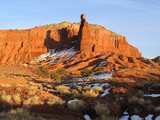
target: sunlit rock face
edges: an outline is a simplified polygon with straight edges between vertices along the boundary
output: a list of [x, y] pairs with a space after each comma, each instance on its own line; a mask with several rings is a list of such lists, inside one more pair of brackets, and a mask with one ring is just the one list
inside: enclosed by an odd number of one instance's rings
[[122, 36], [118, 34], [108, 30], [101, 26], [92, 24], [89, 24], [86, 19], [86, 14], [82, 14], [81, 17], [81, 22], [79, 23], [75, 23], [65, 22], [67, 21], [57, 24], [53, 24], [37, 27], [31, 29], [21, 30], [0, 30], [0, 63], [2, 64], [15, 65], [20, 65], [24, 63], [28, 63], [36, 57], [40, 56], [42, 54], [47, 53], [50, 49], [54, 49], [56, 51], [60, 51], [65, 49], [69, 49], [74, 47], [77, 52], [78, 50], [80, 54], [79, 59], [91, 58], [92, 57], [103, 54], [104, 53], [114, 53], [118, 55], [122, 55], [124, 56], [138, 58], [136, 57], [141, 57], [141, 53], [138, 50], [138, 49], [132, 46], [127, 42], [126, 37]]

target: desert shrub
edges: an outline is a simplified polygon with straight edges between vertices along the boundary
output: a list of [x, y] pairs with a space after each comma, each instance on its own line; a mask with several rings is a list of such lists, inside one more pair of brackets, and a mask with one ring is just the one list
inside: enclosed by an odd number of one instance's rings
[[97, 92], [92, 89], [91, 89], [89, 90], [88, 90], [82, 93], [83, 97], [86, 98], [94, 98], [98, 96], [99, 94], [99, 92]]
[[144, 106], [145, 105], [145, 101], [144, 98], [140, 98], [138, 101], [138, 104]]
[[102, 115], [100, 119], [101, 120], [119, 120], [119, 118], [117, 117], [112, 117], [104, 115]]
[[90, 90], [90, 87], [89, 86], [85, 86], [84, 85], [83, 90]]
[[109, 113], [110, 115], [110, 112], [107, 106], [108, 105], [102, 104], [97, 104], [95, 107], [96, 114], [99, 116], [102, 116], [104, 113], [108, 115]]
[[146, 100], [145, 102], [144, 98], [139, 98], [135, 96], [133, 96], [128, 99], [128, 103], [131, 105], [133, 105], [137, 104], [141, 106], [145, 106], [146, 104]]
[[91, 75], [92, 74], [92, 70], [90, 70], [87, 68], [85, 68], [82, 72], [81, 70], [81, 75], [87, 77]]
[[66, 72], [64, 68], [59, 68], [61, 69], [57, 69], [56, 72], [57, 74], [62, 75], [66, 74]]
[[84, 101], [80, 100], [76, 101], [75, 101], [69, 104], [68, 107], [69, 110], [77, 112], [83, 112], [84, 111], [86, 107]]
[[93, 69], [93, 70], [96, 74], [103, 73], [105, 68], [105, 67], [100, 66]]
[[84, 80], [82, 79], [78, 79], [77, 82], [84, 82]]
[[135, 96], [133, 96], [129, 98], [128, 101], [129, 104], [134, 104], [138, 103], [139, 98]]
[[71, 94], [70, 89], [70, 87], [64, 86], [57, 86], [56, 89], [59, 93], [68, 95]]
[[43, 86], [43, 91], [46, 91], [47, 93], [48, 89], [49, 88], [44, 87]]
[[151, 85], [151, 88], [157, 90], [159, 90], [160, 88], [160, 83], [155, 83]]
[[138, 92], [134, 95], [138, 97], [143, 97], [144, 96], [144, 92], [141, 90], [137, 91]]
[[37, 92], [34, 90], [30, 90], [26, 92], [28, 93], [26, 94], [31, 95], [33, 95]]
[[37, 96], [33, 96], [31, 99], [30, 97], [31, 101], [31, 105], [40, 105], [44, 103], [38, 98], [40, 97]]
[[54, 87], [50, 84], [46, 84], [48, 85], [45, 87], [52, 89]]
[[127, 65], [123, 65], [122, 63], [122, 65], [118, 67], [121, 69], [129, 69], [129, 66]]
[[12, 117], [19, 118], [23, 118], [21, 119], [25, 118], [29, 118], [30, 115], [29, 114], [28, 110], [23, 108], [16, 108], [18, 109], [13, 109], [8, 112], [11, 116]]
[[28, 109], [26, 108], [15, 108], [17, 109], [13, 109], [8, 112], [3, 112], [3, 115], [1, 112], [0, 117], [5, 119], [2, 120], [46, 120], [44, 118], [40, 117], [35, 117], [34, 115], [30, 114]]
[[14, 103], [19, 105], [20, 103], [21, 105], [21, 101], [20, 94], [11, 95], [7, 95], [3, 94], [0, 99], [0, 101], [1, 101], [8, 104], [13, 104]]
[[77, 86], [78, 91], [82, 92], [82, 86]]
[[4, 91], [0, 91], [0, 95], [5, 95], [7, 93]]
[[50, 74], [50, 78], [56, 81], [57, 81], [61, 80], [61, 76], [56, 72], [51, 72]]
[[160, 106], [156, 107], [155, 106], [154, 110], [156, 113], [160, 113]]
[[72, 93], [74, 97], [78, 97], [80, 95], [78, 91], [77, 90], [73, 90]]
[[104, 90], [100, 87], [99, 86], [92, 89], [95, 91], [98, 92], [103, 92]]
[[98, 116], [98, 120], [120, 120], [118, 118], [114, 117], [110, 117], [109, 114], [111, 113], [110, 110], [106, 104], [97, 104], [97, 106], [96, 104], [94, 108], [95, 110], [95, 111]]
[[21, 91], [21, 88], [19, 87], [18, 86], [15, 90], [19, 92]]
[[47, 104], [52, 106], [53, 105], [61, 105], [65, 103], [61, 100], [49, 99], [47, 102]]
[[12, 96], [10, 95], [2, 95], [0, 99], [1, 102], [2, 100], [2, 102], [11, 104], [13, 101], [12, 100]]
[[31, 81], [27, 83], [30, 84], [28, 85], [34, 86], [38, 83], [35, 83]]
[[148, 81], [144, 81], [137, 83], [135, 86], [136, 89], [145, 90], [147, 90], [151, 83]]
[[38, 96], [35, 96], [31, 97], [23, 101], [23, 105], [25, 106], [34, 105], [42, 105], [43, 103], [39, 98]]
[[35, 71], [33, 72], [39, 76], [45, 77], [49, 77], [49, 73], [48, 68], [44, 67], [38, 67], [38, 68], [34, 70]]
[[23, 120], [31, 119], [30, 114], [29, 116], [29, 111], [27, 109], [21, 108], [16, 108], [18, 109], [13, 109], [11, 110], [7, 113], [6, 114], [8, 120], [11, 119], [18, 120], [22, 119], [20, 120], [24, 119]]
[[12, 95], [13, 99], [13, 101], [17, 104], [21, 104], [21, 101], [20, 94], [14, 94], [16, 95]]
[[31, 99], [27, 99], [23, 101], [23, 105], [26, 106], [30, 105], [31, 103]]

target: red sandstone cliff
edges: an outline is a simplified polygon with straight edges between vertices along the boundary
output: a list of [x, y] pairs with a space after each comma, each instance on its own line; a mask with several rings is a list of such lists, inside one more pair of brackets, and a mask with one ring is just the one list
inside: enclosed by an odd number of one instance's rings
[[41, 54], [46, 53], [48, 49], [62, 50], [66, 48], [70, 48], [74, 46], [77, 48], [75, 49], [81, 51], [81, 57], [79, 58], [88, 58], [96, 56], [106, 52], [114, 53], [125, 56], [130, 57], [141, 57], [141, 53], [138, 50], [138, 49], [128, 44], [126, 38], [113, 32], [108, 30], [101, 26], [97, 25], [89, 24], [86, 20], [86, 16], [84, 13], [81, 17], [81, 23], [74, 23], [74, 24], [67, 22], [60, 23], [58, 24], [54, 24], [38, 27], [32, 29], [22, 30], [0, 30], [0, 63], [3, 64], [8, 64], [12, 65], [21, 64], [29, 62], [33, 59]]
[[112, 52], [116, 52], [120, 54], [123, 53], [123, 55], [129, 56], [132, 57], [141, 57], [141, 53], [138, 50], [138, 49], [128, 44], [126, 37], [119, 35], [111, 31], [107, 30], [103, 27], [96, 25], [89, 25], [86, 20], [86, 16], [84, 13], [81, 17], [81, 23], [79, 32], [78, 37], [78, 42], [77, 46], [81, 45], [80, 46], [80, 51], [83, 51], [86, 56], [93, 56], [104, 53], [104, 52], [108, 52], [108, 51]]

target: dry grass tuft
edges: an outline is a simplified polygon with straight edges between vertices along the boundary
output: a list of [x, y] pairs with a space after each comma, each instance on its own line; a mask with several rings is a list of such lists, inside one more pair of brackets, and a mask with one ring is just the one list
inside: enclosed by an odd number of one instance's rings
[[82, 93], [83, 97], [86, 98], [94, 98], [98, 96], [99, 94], [99, 92], [97, 92], [92, 89], [91, 89], [89, 90], [88, 90]]
[[69, 87], [65, 86], [57, 86], [56, 89], [59, 93], [67, 95], [71, 94], [70, 89]]
[[101, 87], [97, 86], [99, 87], [95, 87], [93, 90], [97, 92], [103, 92], [104, 91]]

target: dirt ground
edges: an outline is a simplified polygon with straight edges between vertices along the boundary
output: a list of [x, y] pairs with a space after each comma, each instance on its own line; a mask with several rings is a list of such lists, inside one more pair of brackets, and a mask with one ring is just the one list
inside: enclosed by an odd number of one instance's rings
[[15, 84], [22, 83], [26, 83], [31, 80], [32, 80], [30, 77], [32, 74], [29, 70], [23, 67], [7, 66], [2, 66], [1, 64], [0, 69], [0, 84]]
[[112, 77], [117, 78], [119, 78], [115, 81], [119, 80], [117, 81], [121, 82], [125, 82], [132, 83], [139, 82], [143, 80], [144, 82], [144, 80], [149, 81], [155, 81], [160, 80], [160, 70], [158, 69], [125, 69], [127, 70], [123, 70], [115, 72], [112, 76]]
[[[32, 91], [32, 89], [34, 90], [36, 95], [38, 95], [41, 101], [46, 101], [51, 97], [55, 99], [63, 100], [63, 98], [57, 96], [47, 92], [48, 91], [44, 91], [44, 88], [40, 89], [33, 89], [34, 87], [34, 83], [36, 83], [40, 82], [40, 79], [36, 77], [30, 69], [24, 67], [6, 66], [0, 66], [0, 91], [5, 91], [7, 95], [8, 94], [14, 95], [16, 92], [20, 94], [21, 96], [21, 100], [23, 101], [27, 98], [33, 97], [32, 96], [32, 95], [28, 95], [28, 91]], [[110, 96], [117, 95], [121, 95], [121, 93], [129, 92], [133, 92], [132, 91], [136, 83], [138, 83], [142, 81], [148, 81], [155, 82], [160, 81], [160, 70], [158, 69], [123, 69], [125, 70], [120, 70], [113, 73], [112, 78], [106, 79], [106, 83], [107, 82], [110, 84], [111, 88], [110, 92]], [[48, 118], [57, 117], [57, 119], [62, 119], [66, 116], [66, 120], [68, 119], [79, 120], [76, 118], [84, 119], [82, 115], [75, 114], [71, 112], [70, 112], [65, 108], [55, 107], [44, 104], [45, 105], [40, 105], [31, 107], [31, 112], [32, 112], [38, 115], [41, 115]], [[23, 86], [21, 86], [21, 91], [17, 92], [17, 88], [13, 85], [17, 85], [19, 84], [28, 84], [32, 87], [31, 88]], [[114, 101], [115, 100], [110, 97], [105, 96], [101, 101], [107, 102], [105, 101], [107, 100], [111, 102], [109, 103], [113, 103]], [[152, 99], [150, 98], [146, 98], [153, 101], [152, 103], [158, 102], [156, 98]], [[11, 87], [3, 87], [7, 84], [11, 85]], [[31, 82], [33, 82], [33, 85], [30, 85]], [[152, 105], [156, 105], [158, 104], [154, 104]], [[129, 93], [125, 94], [128, 95]]]

